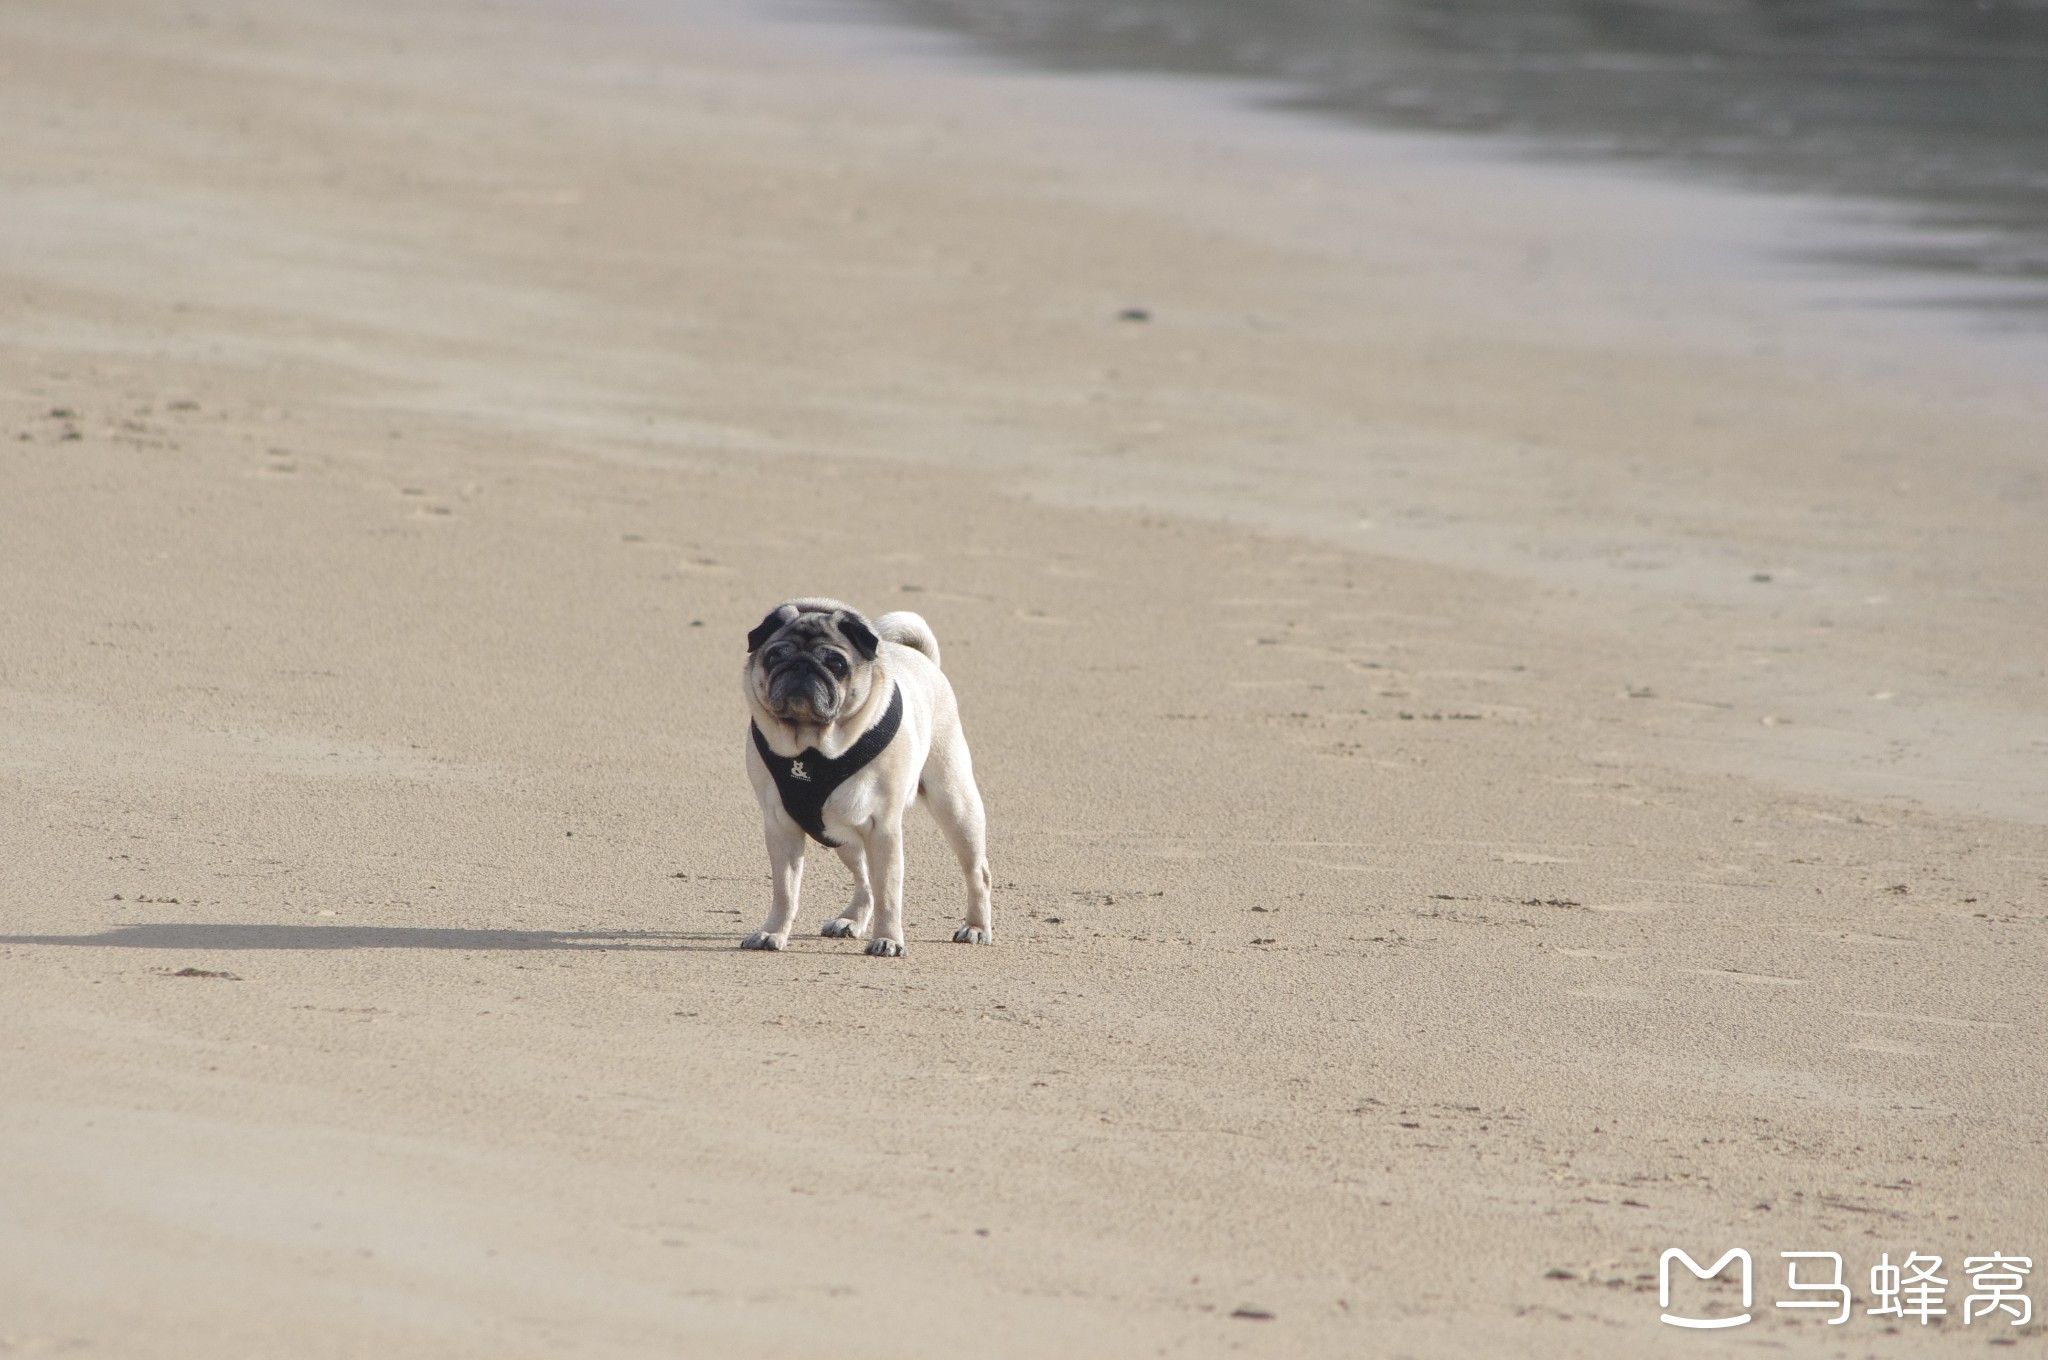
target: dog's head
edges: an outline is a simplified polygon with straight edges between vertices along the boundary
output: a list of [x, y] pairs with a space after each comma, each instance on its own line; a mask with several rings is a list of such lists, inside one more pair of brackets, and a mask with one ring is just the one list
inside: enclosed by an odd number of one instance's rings
[[850, 606], [828, 599], [802, 599], [785, 602], [767, 615], [748, 635], [747, 687], [755, 702], [778, 719], [799, 726], [823, 726], [861, 708], [873, 686], [878, 637], [866, 618]]

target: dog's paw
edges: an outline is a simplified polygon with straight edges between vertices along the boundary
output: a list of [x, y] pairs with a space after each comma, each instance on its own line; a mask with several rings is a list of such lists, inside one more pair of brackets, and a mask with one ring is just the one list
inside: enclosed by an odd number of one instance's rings
[[884, 938], [877, 938], [869, 941], [865, 951], [869, 956], [884, 957], [900, 957], [904, 951], [904, 946], [900, 941]]
[[786, 937], [781, 937], [766, 931], [758, 931], [743, 939], [740, 948], [748, 950], [780, 951], [786, 949]]
[[859, 938], [865, 935], [865, 929], [858, 922], [845, 918], [835, 918], [825, 922], [819, 931], [822, 936], [834, 938]]
[[953, 935], [953, 941], [957, 943], [990, 945], [994, 943], [992, 928], [968, 926], [963, 926]]

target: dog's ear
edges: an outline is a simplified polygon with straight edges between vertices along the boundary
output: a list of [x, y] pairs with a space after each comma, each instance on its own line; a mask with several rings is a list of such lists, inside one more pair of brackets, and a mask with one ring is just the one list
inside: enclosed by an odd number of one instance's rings
[[850, 611], [841, 611], [834, 620], [837, 629], [854, 647], [864, 660], [873, 661], [877, 654], [879, 639], [865, 619]]
[[772, 611], [747, 635], [748, 654], [753, 653], [786, 624], [797, 616], [798, 610], [787, 604], [782, 604]]

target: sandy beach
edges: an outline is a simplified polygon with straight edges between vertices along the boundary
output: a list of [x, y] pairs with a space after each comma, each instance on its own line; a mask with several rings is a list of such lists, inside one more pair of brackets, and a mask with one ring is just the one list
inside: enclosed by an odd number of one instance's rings
[[[1966, 1256], [2030, 1255], [2048, 1308], [2048, 534], [2048, 409], [2028, 341], [1854, 299], [1854, 280], [1758, 262], [1825, 211], [1246, 113], [1202, 90], [997, 71], [832, 30], [783, 30], [722, 12], [481, 0], [15, 0], [0, 17], [0, 999], [0, 1356], [1467, 1356], [1928, 1355], [2042, 1341], [2043, 1320], [1961, 1319]], [[821, 853], [787, 954], [739, 952], [768, 904], [759, 817], [742, 772], [744, 634], [778, 599], [813, 592], [925, 615], [943, 644], [989, 807], [998, 946], [955, 947], [959, 878], [928, 818], [913, 822], [905, 958], [815, 936], [846, 884]], [[1661, 1325], [1656, 1272], [1667, 1247], [1755, 1256], [1755, 1320], [1718, 1334]], [[1919, 1251], [1949, 1260], [1950, 1313], [1932, 1326], [1865, 1315], [1869, 1267]], [[1839, 1252], [1858, 1299], [1848, 1324], [1782, 1308], [1786, 1250]], [[1727, 1284], [1690, 1296], [1722, 1317], [1738, 1310]]]

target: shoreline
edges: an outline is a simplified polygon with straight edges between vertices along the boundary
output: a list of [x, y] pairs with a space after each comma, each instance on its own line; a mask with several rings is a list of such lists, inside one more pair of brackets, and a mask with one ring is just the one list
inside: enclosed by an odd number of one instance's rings
[[1887, 264], [1947, 277], [1952, 287], [2005, 289], [1983, 300], [1989, 310], [2047, 302], [2025, 261], [2040, 254], [2041, 203], [2029, 220], [2018, 185], [2039, 179], [2025, 128], [2041, 114], [2024, 96], [2048, 29], [2017, 14], [1884, 15], [1869, 24], [1817, 13], [1813, 25], [1789, 29], [1731, 13], [1587, 18], [1567, 5], [1480, 5], [1433, 24], [1425, 8], [1396, 1], [1370, 12], [1313, 4], [1271, 16], [1171, 0], [1141, 0], [1108, 19], [1066, 0], [1020, 0], [995, 12], [937, 0], [819, 0], [772, 5], [772, 11], [921, 26], [1011, 66], [1083, 75], [1129, 73], [1247, 82], [1264, 105], [1362, 126], [1469, 133], [1555, 163], [1660, 168], [1680, 182], [1829, 195], [1897, 209], [1927, 230], [1882, 246], [1873, 240], [1809, 252], [1845, 264]]
[[[2028, 381], [2048, 353], [2048, 331], [2002, 323], [2001, 314], [2048, 298], [1972, 294], [1973, 282], [2010, 289], [2016, 280], [1883, 263], [1883, 255], [1941, 239], [1941, 229], [1915, 219], [1911, 200], [1732, 181], [1654, 161], [1602, 160], [1533, 134], [1408, 128], [1285, 103], [1293, 88], [1260, 79], [1177, 73], [1052, 68], [991, 49], [963, 35], [863, 10], [872, 0], [795, 3], [771, 0], [621, 0], [621, 8], [658, 27], [664, 16], [706, 18], [744, 42], [925, 77], [975, 103], [977, 85], [1005, 88], [1040, 121], [1162, 146], [1202, 144], [1241, 173], [1256, 173], [1263, 157], [1276, 184], [1294, 174], [1354, 179], [1387, 165], [1467, 192], [1487, 181], [1497, 199], [1544, 202], [1575, 195], [1620, 206], [1626, 225], [1598, 235], [1621, 273], [1645, 288], [1708, 307], [1700, 343], [1745, 352], [1752, 342], [1740, 333], [1767, 318], [1790, 328], [1771, 340], [1804, 357], [1848, 370], [1930, 378], [1929, 363], [1946, 383], [1966, 384], [1993, 368], [1988, 386], [2039, 408]], [[1624, 312], [1641, 306], [1639, 295], [1614, 306]]]

